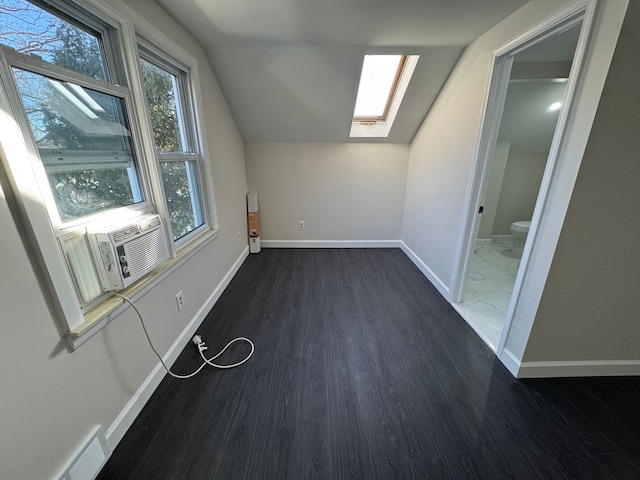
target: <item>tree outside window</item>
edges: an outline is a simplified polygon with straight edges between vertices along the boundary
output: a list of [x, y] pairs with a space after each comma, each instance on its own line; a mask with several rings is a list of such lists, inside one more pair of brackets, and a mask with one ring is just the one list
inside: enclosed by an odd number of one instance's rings
[[[113, 208], [128, 206], [143, 200], [134, 158], [131, 135], [122, 98], [94, 89], [29, 70], [29, 65], [11, 68], [40, 155], [61, 222], [65, 222]], [[101, 39], [97, 33], [76, 26], [63, 18], [24, 0], [6, 0], [0, 7], [0, 42], [22, 54], [35, 55], [46, 62], [94, 79], [107, 80], [106, 61], [101, 50]]]
[[[134, 204], [144, 200], [136, 166], [132, 141], [123, 100], [105, 92], [32, 71], [27, 64], [11, 68], [41, 157], [62, 223], [101, 211]], [[204, 224], [199, 174], [201, 158], [195, 148], [193, 121], [189, 113], [192, 109], [186, 90], [187, 72], [141, 46], [141, 71], [163, 185], [169, 219], [174, 240], [179, 240]], [[110, 81], [100, 35], [60, 13], [24, 0], [3, 0], [0, 6], [0, 43], [24, 55], [33, 56], [91, 79]]]
[[183, 104], [186, 99], [180, 88], [185, 73], [170, 71], [143, 57], [140, 62], [148, 109], [160, 167], [171, 227], [174, 240], [178, 240], [204, 224], [198, 185], [198, 163], [200, 158], [191, 147], [194, 141], [189, 138], [189, 130], [184, 113], [188, 106]]

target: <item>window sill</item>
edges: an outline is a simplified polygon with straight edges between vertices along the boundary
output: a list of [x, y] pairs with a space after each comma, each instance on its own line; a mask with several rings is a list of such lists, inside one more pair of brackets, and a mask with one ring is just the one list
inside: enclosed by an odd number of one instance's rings
[[[218, 237], [221, 230], [219, 227], [208, 231], [179, 251], [175, 258], [168, 260], [131, 286], [120, 293], [135, 301], [151, 290], [156, 285], [198, 252]], [[77, 349], [105, 326], [120, 315], [128, 306], [120, 297], [112, 296], [91, 309], [84, 313], [85, 322], [75, 329], [67, 333], [67, 339], [73, 351]]]

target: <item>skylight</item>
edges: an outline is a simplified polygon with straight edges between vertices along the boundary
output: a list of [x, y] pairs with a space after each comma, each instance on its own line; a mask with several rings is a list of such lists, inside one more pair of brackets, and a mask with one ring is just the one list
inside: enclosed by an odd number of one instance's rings
[[406, 57], [402, 55], [366, 55], [364, 59], [358, 92], [353, 116], [354, 120], [366, 119], [377, 120], [382, 120], [386, 117], [393, 95], [398, 80]]
[[365, 55], [355, 105], [351, 128], [350, 137], [387, 137], [390, 131], [419, 57], [415, 55]]

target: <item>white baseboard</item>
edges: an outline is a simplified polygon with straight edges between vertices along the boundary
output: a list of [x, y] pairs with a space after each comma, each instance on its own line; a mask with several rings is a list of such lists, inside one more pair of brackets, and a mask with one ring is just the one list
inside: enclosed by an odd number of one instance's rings
[[408, 246], [403, 242], [399, 242], [401, 243], [400, 247], [403, 251], [418, 268], [423, 274], [449, 302], [450, 300], [449, 296], [450, 294], [449, 287], [442, 282], [439, 278]]
[[[109, 428], [106, 435], [107, 444], [110, 450], [113, 451], [162, 380], [166, 373], [162, 365], [158, 363]], [[249, 254], [248, 245], [239, 257], [186, 327], [162, 358], [167, 365], [172, 364], [195, 333], [197, 329], [218, 300]]]
[[640, 376], [640, 360], [633, 360], [595, 361], [591, 360], [583, 361], [565, 361], [521, 362], [508, 350], [504, 349], [499, 355], [499, 358], [508, 370], [518, 379], [531, 378], [585, 377], [606, 376]]
[[261, 247], [264, 248], [401, 248], [401, 240], [261, 240]]
[[497, 353], [498, 358], [514, 377], [518, 378], [518, 374], [521, 366], [521, 363], [510, 350], [504, 349], [502, 351]]
[[570, 361], [548, 362], [522, 362], [516, 376], [519, 378], [540, 378], [563, 377], [617, 376], [640, 376], [640, 360], [618, 361]]
[[478, 238], [477, 240], [476, 238], [475, 245], [476, 247], [487, 246], [491, 246], [493, 242], [492, 239], [482, 239]]

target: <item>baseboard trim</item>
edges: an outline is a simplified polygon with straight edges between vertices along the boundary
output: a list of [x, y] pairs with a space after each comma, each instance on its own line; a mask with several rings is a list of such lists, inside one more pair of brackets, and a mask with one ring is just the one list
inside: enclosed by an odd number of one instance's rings
[[564, 377], [616, 376], [640, 376], [640, 360], [615, 360], [613, 361], [567, 361], [545, 362], [522, 362], [517, 374], [517, 378], [541, 378]]
[[424, 275], [449, 302], [450, 300], [450, 294], [449, 287], [442, 282], [439, 278], [403, 241], [400, 241], [400, 247], [402, 250], [418, 268]]
[[261, 240], [261, 247], [264, 248], [401, 248], [401, 240]]
[[486, 239], [482, 239], [478, 238], [477, 240], [476, 238], [475, 245], [476, 247], [487, 246], [491, 246], [493, 242], [491, 238]]
[[[109, 428], [106, 435], [107, 445], [110, 451], [114, 450], [164, 377], [166, 372], [160, 363], [158, 363]], [[249, 254], [248, 245], [199, 310], [162, 358], [167, 365], [172, 364], [195, 333], [197, 329], [218, 300]]]
[[517, 378], [521, 367], [521, 362], [510, 350], [504, 349], [497, 354], [498, 358], [514, 377]]

